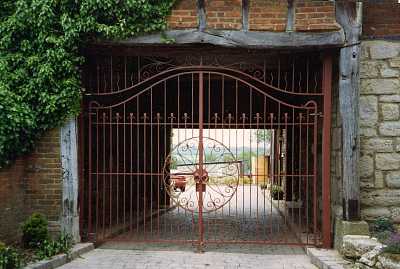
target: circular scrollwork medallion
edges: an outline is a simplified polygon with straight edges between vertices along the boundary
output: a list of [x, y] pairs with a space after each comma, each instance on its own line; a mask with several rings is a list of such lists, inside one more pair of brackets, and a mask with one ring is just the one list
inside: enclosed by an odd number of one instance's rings
[[181, 142], [173, 148], [167, 158], [163, 169], [164, 177], [163, 177], [166, 190], [172, 201], [176, 205], [192, 212], [199, 212], [199, 193], [202, 189], [203, 201], [203, 212], [208, 213], [219, 209], [226, 205], [232, 198], [236, 192], [239, 180], [240, 167], [238, 162], [230, 150], [220, 142], [214, 139], [207, 137], [203, 137], [203, 165], [201, 170], [199, 164], [199, 137], [192, 137]]

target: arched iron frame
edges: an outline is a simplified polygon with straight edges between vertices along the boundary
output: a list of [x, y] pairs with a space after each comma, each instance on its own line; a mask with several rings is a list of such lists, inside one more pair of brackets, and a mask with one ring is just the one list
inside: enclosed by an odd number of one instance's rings
[[[153, 75], [132, 86], [113, 92], [89, 94], [85, 97], [85, 106], [89, 116], [86, 123], [88, 127], [88, 175], [85, 192], [82, 182], [80, 192], [81, 221], [87, 218], [87, 233], [89, 237], [96, 232], [92, 225], [97, 226], [99, 221], [93, 214], [93, 202], [98, 198], [94, 197], [99, 191], [92, 192], [94, 178], [92, 173], [95, 169], [92, 161], [100, 156], [93, 157], [93, 137], [93, 127], [97, 124], [109, 124], [111, 129], [113, 119], [112, 110], [123, 106], [124, 115], [115, 114], [115, 124], [133, 125], [135, 118], [134, 113], [125, 114], [125, 105], [162, 84], [166, 92], [166, 82], [187, 75], [194, 77], [198, 80], [198, 123], [190, 125], [199, 129], [198, 144], [199, 151], [198, 162], [195, 178], [197, 177], [196, 184], [203, 184], [202, 179], [204, 172], [203, 140], [204, 136], [204, 81], [205, 75], [209, 78], [214, 75], [230, 79], [236, 82], [236, 92], [238, 83], [246, 86], [250, 91], [254, 91], [265, 99], [271, 100], [284, 107], [301, 112], [298, 124], [305, 124], [311, 126], [313, 134], [312, 156], [317, 156], [318, 127], [323, 127], [322, 144], [322, 223], [322, 231], [317, 228], [317, 191], [316, 186], [318, 178], [317, 171], [317, 157], [313, 161], [313, 207], [313, 229], [314, 235], [313, 242], [300, 242], [299, 245], [308, 244], [330, 246], [331, 242], [330, 235], [330, 202], [329, 192], [330, 180], [329, 168], [330, 152], [331, 74], [332, 58], [327, 54], [323, 61], [322, 92], [314, 92], [288, 91], [269, 84], [256, 76], [252, 76], [245, 72], [231, 68], [212, 65], [199, 65], [175, 67], [171, 66], [163, 70], [159, 70]], [[201, 246], [206, 242], [214, 243], [210, 240], [204, 240], [203, 213], [203, 193], [201, 186], [197, 197], [199, 219], [198, 228], [198, 240], [182, 240], [186, 242], [193, 242]], [[282, 118], [278, 116], [277, 122], [274, 122], [275, 113], [267, 113], [270, 115], [263, 115], [263, 124], [271, 126], [280, 125], [284, 128], [288, 127], [290, 116], [286, 112]], [[148, 115], [144, 112], [142, 125], [161, 125], [162, 115]], [[221, 127], [227, 126], [231, 127], [233, 116], [228, 113], [228, 123], [221, 120]], [[180, 123], [167, 122], [167, 115], [163, 115], [165, 125], [175, 126], [179, 127]], [[271, 242], [264, 240], [254, 240], [247, 243], [283, 243], [281, 242]], [[106, 122], [106, 115], [104, 111], [108, 111], [110, 123]], [[319, 126], [319, 119], [322, 115], [323, 119], [323, 126]], [[257, 113], [256, 120], [258, 125], [261, 118]], [[322, 240], [317, 240], [318, 234], [322, 232]], [[323, 102], [323, 108], [318, 107], [317, 102]], [[103, 115], [103, 123], [99, 122], [99, 115]], [[302, 115], [305, 115], [306, 123], [302, 122]], [[301, 97], [293, 103], [293, 97]], [[84, 215], [84, 208], [87, 208], [87, 216]], [[232, 243], [236, 242], [222, 240], [221, 242]], [[149, 242], [163, 240], [144, 240]], [[243, 115], [243, 121], [246, 121], [246, 115]], [[128, 174], [124, 168], [124, 172], [119, 174]], [[294, 117], [291, 124], [295, 125]], [[110, 215], [110, 225], [113, 223]], [[176, 240], [167, 240], [174, 243]], [[136, 118], [138, 125], [140, 120]], [[170, 115], [171, 119], [175, 115]], [[110, 203], [110, 211], [112, 207]]]

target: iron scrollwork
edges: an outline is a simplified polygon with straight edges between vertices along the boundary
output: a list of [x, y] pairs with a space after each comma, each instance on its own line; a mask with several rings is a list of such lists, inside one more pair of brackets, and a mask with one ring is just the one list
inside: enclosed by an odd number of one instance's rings
[[215, 211], [225, 206], [232, 198], [236, 193], [239, 181], [240, 172], [239, 163], [233, 154], [225, 145], [214, 139], [207, 137], [202, 138], [204, 143], [203, 152], [204, 160], [202, 168], [207, 176], [203, 177], [200, 183], [196, 177], [196, 173], [199, 169], [199, 137], [194, 137], [185, 140], [176, 145], [168, 156], [164, 166], [164, 180], [165, 188], [174, 205], [178, 206], [192, 212], [199, 212], [199, 190], [199, 185], [203, 184], [203, 212], [207, 213]]

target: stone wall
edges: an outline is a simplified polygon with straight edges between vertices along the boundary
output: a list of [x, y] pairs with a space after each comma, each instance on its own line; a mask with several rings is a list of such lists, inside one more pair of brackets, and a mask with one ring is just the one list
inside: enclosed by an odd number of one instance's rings
[[61, 212], [62, 184], [61, 169], [60, 146], [60, 136], [58, 128], [46, 133], [37, 143], [35, 149], [31, 154], [19, 159], [10, 167], [0, 170], [0, 241], [11, 242], [19, 239], [20, 235], [20, 225], [32, 212], [40, 212], [48, 218], [51, 231], [58, 231]]
[[400, 223], [400, 42], [376, 41], [363, 41], [362, 46], [362, 55], [360, 75], [361, 79], [360, 98], [360, 123], [361, 151], [359, 168], [361, 181], [361, 195], [362, 219], [369, 220], [382, 216], [393, 217], [397, 223]]

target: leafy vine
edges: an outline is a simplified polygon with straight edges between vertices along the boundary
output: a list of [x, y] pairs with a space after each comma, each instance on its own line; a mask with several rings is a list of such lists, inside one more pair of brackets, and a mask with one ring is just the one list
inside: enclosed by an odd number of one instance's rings
[[0, 12], [0, 168], [18, 157], [31, 151], [38, 138], [47, 130], [61, 125], [65, 120], [78, 114], [80, 109], [81, 94], [83, 90], [80, 81], [80, 67], [83, 63], [84, 59], [81, 54], [81, 49], [89, 42], [107, 39], [122, 39], [142, 34], [165, 29], [166, 19], [175, 0], [2, 0]]

